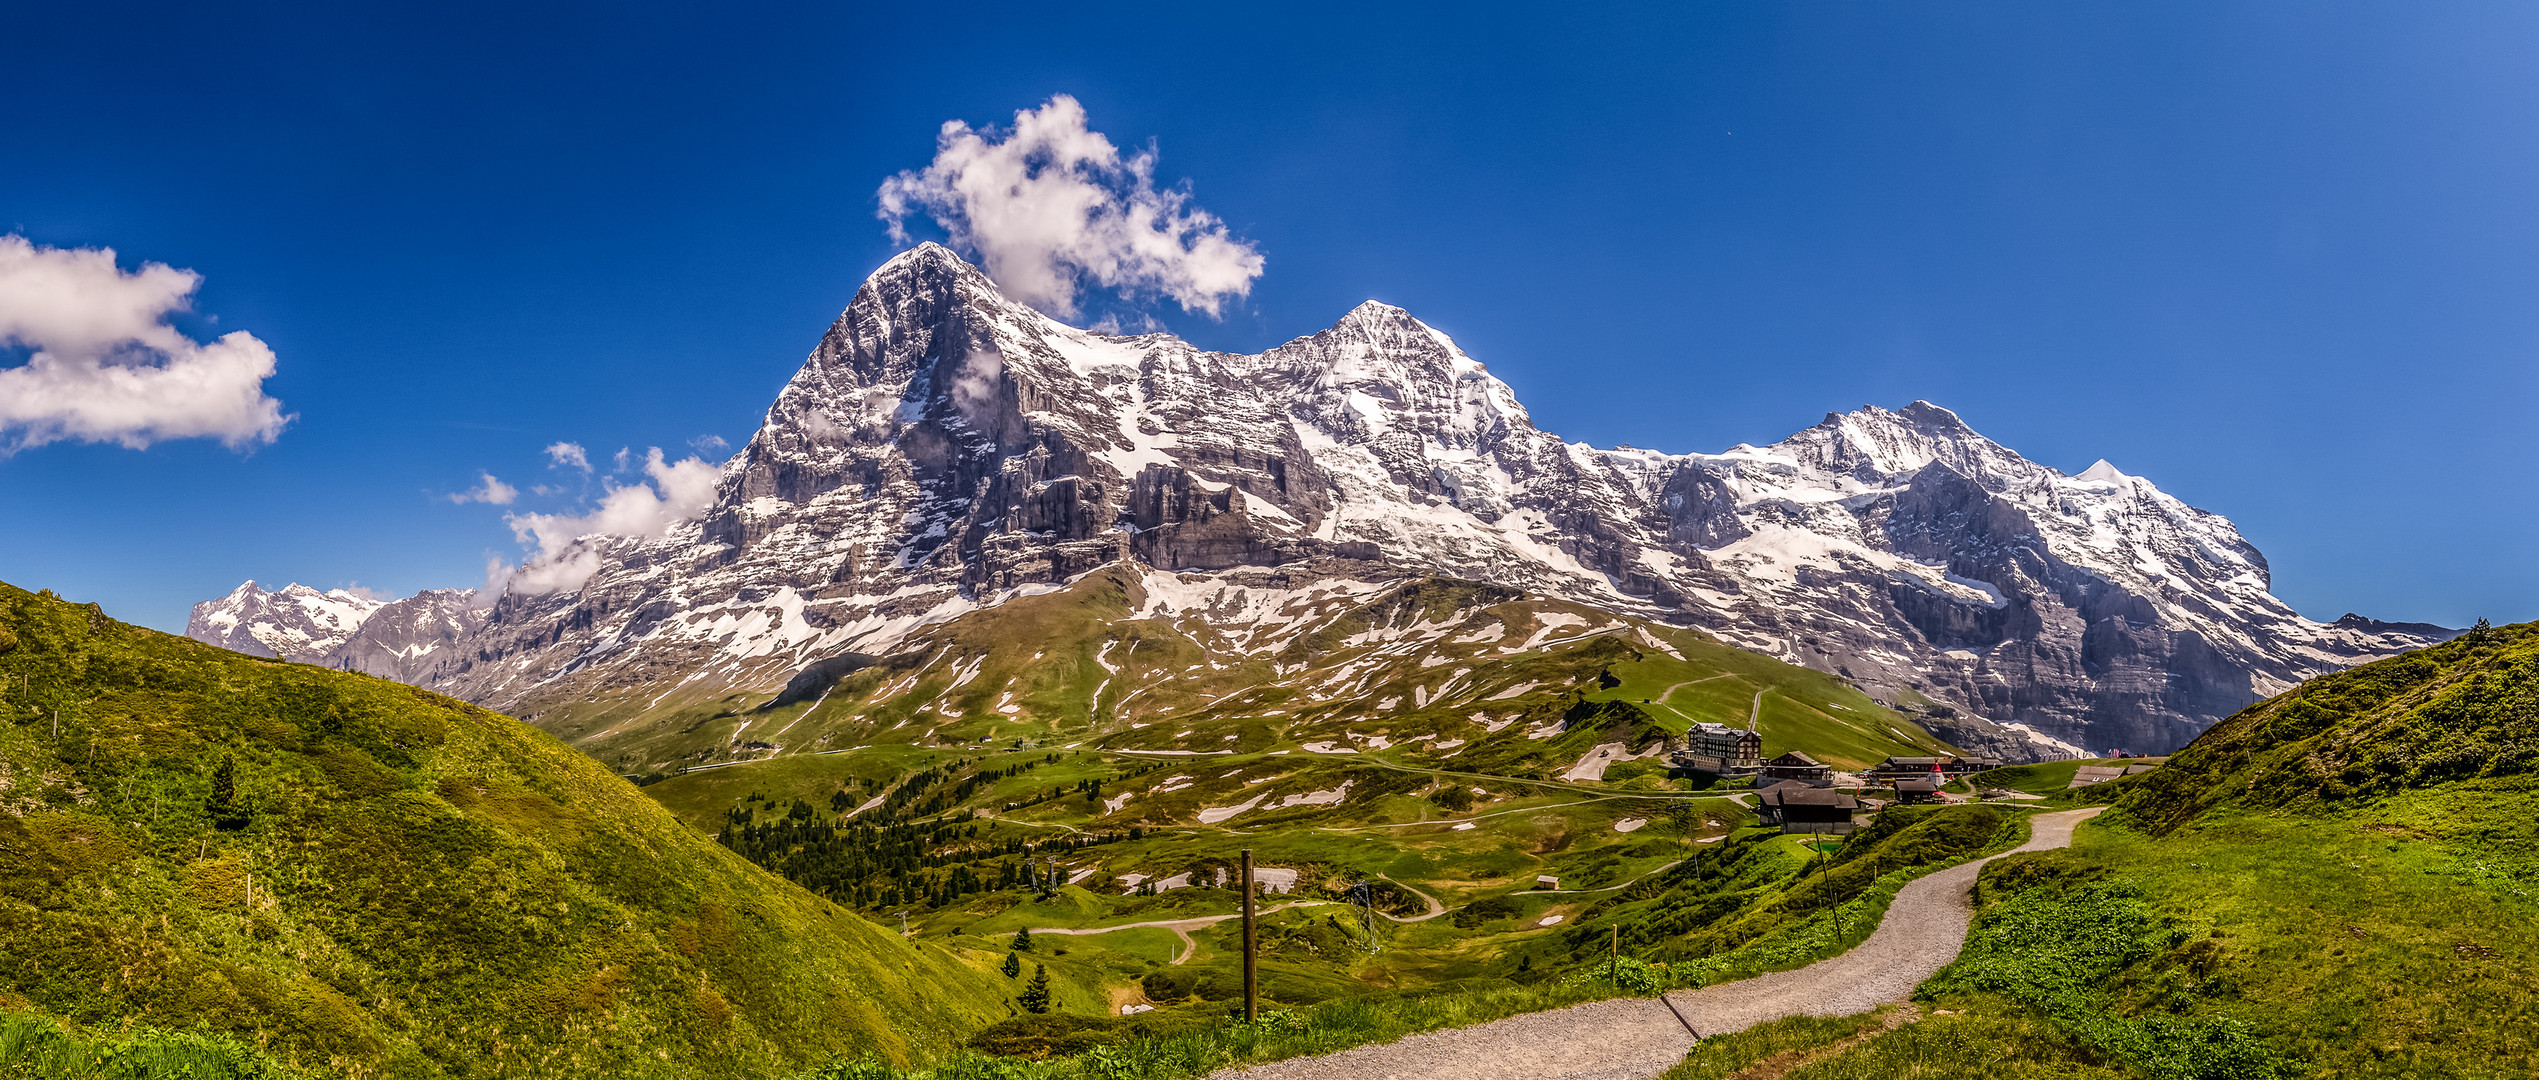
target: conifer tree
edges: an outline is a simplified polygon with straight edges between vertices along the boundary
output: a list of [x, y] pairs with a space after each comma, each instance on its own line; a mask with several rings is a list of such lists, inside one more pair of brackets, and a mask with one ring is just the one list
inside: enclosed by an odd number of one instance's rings
[[1023, 928], [1017, 930], [1010, 948], [1016, 952], [1025, 952], [1032, 951], [1033, 946], [1028, 928]]
[[1002, 965], [1002, 973], [1009, 978], [1019, 977], [1021, 965], [1018, 953], [1009, 952]]
[[1051, 1009], [1051, 994], [1045, 965], [1035, 964], [1035, 976], [1018, 999], [1018, 1003], [1025, 1011], [1035, 1014], [1045, 1014]]
[[231, 831], [243, 828], [248, 822], [248, 817], [236, 807], [234, 759], [225, 756], [214, 772], [211, 793], [205, 805], [216, 829]]

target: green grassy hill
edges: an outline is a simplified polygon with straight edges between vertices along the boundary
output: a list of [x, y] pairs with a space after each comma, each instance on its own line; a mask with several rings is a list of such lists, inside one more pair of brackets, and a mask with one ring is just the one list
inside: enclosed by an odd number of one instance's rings
[[2016, 856], [1988, 866], [1980, 884], [1981, 909], [1962, 959], [1923, 988], [1923, 1019], [1882, 1035], [1820, 1021], [1790, 1022], [1702, 1048], [1673, 1080], [1723, 1076], [1773, 1053], [1791, 1080], [1904, 1075], [2232, 1080], [2261, 1077], [2526, 1077], [2539, 1074], [2539, 625], [2476, 630], [2450, 643], [2321, 678], [2231, 717], [2153, 771], [2079, 792], [2114, 809], [2080, 830], [2070, 851]]
[[846, 1052], [899, 1058], [936, 1051], [1008, 1013], [998, 954], [911, 943], [740, 859], [583, 755], [517, 721], [396, 683], [251, 657], [112, 621], [95, 609], [0, 584], [0, 877], [0, 1040], [50, 1029], [31, 1014], [102, 1032], [130, 1025], [193, 1032], [309, 1074], [389, 1077], [724, 1076], [783, 1074]]
[[[824, 896], [878, 918], [904, 913], [921, 936], [988, 948], [1019, 927], [1093, 927], [1230, 912], [1233, 895], [1205, 887], [1145, 896], [1136, 884], [1225, 868], [1244, 847], [1319, 898], [1380, 875], [1398, 916], [1423, 910], [1412, 890], [1458, 908], [1488, 902], [1505, 926], [1485, 935], [1441, 917], [1313, 955], [1316, 976], [1272, 979], [1271, 996], [1288, 1003], [1505, 976], [1525, 961], [1567, 967], [1604, 940], [1608, 924], [1676, 902], [1610, 904], [1623, 887], [1652, 878], [1640, 901], [1683, 892], [1652, 877], [1718, 841], [1753, 819], [1749, 810], [1668, 771], [1659, 740], [1697, 721], [1760, 722], [1768, 751], [1797, 747], [1849, 766], [1948, 747], [1837, 677], [1722, 645], [1706, 635], [1468, 582], [1431, 580], [1297, 597], [1167, 596], [1170, 583], [1106, 569], [1064, 590], [1015, 600], [924, 631], [908, 651], [790, 695], [671, 725], [635, 723], [578, 744], [604, 755], [644, 747], [620, 768], [649, 775], [646, 791], [695, 827]], [[1195, 932], [1196, 955], [1179, 966], [1157, 931], [1072, 937], [1050, 972], [1073, 999], [1117, 1007], [1153, 966], [1210, 967], [1225, 954], [1214, 930]], [[1282, 638], [1233, 644], [1203, 611], [1240, 604], [1284, 612]], [[1022, 875], [1056, 860], [1071, 881], [1058, 897], [1035, 900]], [[1328, 935], [1329, 914], [1298, 911], [1295, 931]], [[1703, 901], [1713, 917], [1758, 898]], [[1556, 877], [1567, 892], [1534, 891], [1536, 876]], [[1684, 929], [1643, 942], [1656, 956]], [[724, 760], [661, 775], [700, 754]], [[1706, 938], [1688, 957], [1736, 947]], [[1798, 869], [1766, 858], [1776, 880]]]

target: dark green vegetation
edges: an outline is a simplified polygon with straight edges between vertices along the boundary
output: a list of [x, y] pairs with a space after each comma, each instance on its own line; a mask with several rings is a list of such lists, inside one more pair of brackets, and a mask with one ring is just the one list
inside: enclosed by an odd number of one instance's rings
[[2525, 1077], [2539, 1074], [2539, 767], [2539, 628], [2526, 625], [2477, 631], [2447, 644], [2316, 680], [2228, 719], [2153, 772], [2090, 789], [2081, 797], [2115, 807], [2080, 832], [2071, 851], [2012, 856], [1987, 867], [1980, 884], [1981, 911], [1962, 959], [1922, 988], [1927, 1019], [1787, 1074], [1794, 1080], [1870, 1076], [2385, 1077]]
[[0, 1076], [16, 1080], [153, 1080], [180, 1076], [193, 1080], [295, 1080], [308, 1074], [286, 1067], [236, 1039], [144, 1026], [122, 1027], [110, 1032], [79, 1031], [48, 1017], [12, 1009], [0, 1010]]
[[[783, 807], [755, 794], [729, 810], [716, 839], [739, 854], [843, 905], [869, 908], [941, 908], [975, 894], [1024, 889], [1047, 892], [1033, 859], [1071, 856], [1095, 846], [1143, 838], [1143, 828], [1097, 832], [1002, 829], [974, 808], [948, 812], [985, 787], [1059, 758], [1052, 754], [999, 767], [960, 757], [916, 773], [874, 797], [878, 803], [858, 802], [858, 787], [842, 787], [820, 808], [798, 798]], [[1070, 797], [1099, 800], [1100, 780], [1087, 780], [1019, 805]]]
[[24, 1043], [34, 1013], [97, 1029], [45, 1037], [101, 1048], [148, 1041], [153, 1054], [197, 1036], [126, 1035], [123, 1023], [201, 1034], [182, 1051], [215, 1056], [252, 1044], [270, 1065], [349, 1076], [763, 1075], [791, 1071], [841, 1054], [926, 1055], [1006, 1013], [1000, 951], [911, 943], [747, 864], [578, 753], [513, 720], [390, 682], [253, 658], [111, 621], [94, 609], [0, 585], [0, 890], [0, 1006], [14, 1010], [0, 1026]]

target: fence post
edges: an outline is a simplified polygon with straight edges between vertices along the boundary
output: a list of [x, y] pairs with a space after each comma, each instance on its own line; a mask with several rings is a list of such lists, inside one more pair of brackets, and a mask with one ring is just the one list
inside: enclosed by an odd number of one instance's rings
[[1253, 854], [1251, 849], [1242, 849], [1241, 856], [1244, 1019], [1247, 1024], [1257, 1022], [1256, 946]]

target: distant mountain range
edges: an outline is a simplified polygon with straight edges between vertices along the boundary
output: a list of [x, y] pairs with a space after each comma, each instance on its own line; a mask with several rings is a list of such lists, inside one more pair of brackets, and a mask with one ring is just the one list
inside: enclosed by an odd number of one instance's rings
[[430, 686], [457, 658], [456, 643], [485, 624], [486, 612], [473, 604], [477, 590], [429, 590], [389, 602], [340, 590], [320, 591], [295, 583], [270, 592], [250, 580], [220, 599], [195, 604], [185, 635], [251, 655], [278, 657]]
[[926, 244], [892, 259], [866, 282], [724, 471], [713, 506], [663, 539], [591, 535], [557, 561], [588, 573], [546, 593], [516, 587], [489, 606], [464, 591], [436, 591], [388, 604], [294, 586], [269, 594], [251, 584], [197, 608], [188, 634], [209, 642], [391, 676], [521, 715], [603, 712], [628, 724], [703, 702], [773, 694], [824, 659], [900, 652], [920, 630], [1116, 567], [1217, 599], [1199, 611], [1235, 644], [1291, 617], [1241, 597], [1267, 580], [1291, 597], [1325, 583], [1359, 597], [1416, 578], [1460, 578], [1653, 623], [1698, 627], [1721, 641], [1841, 677], [1961, 745], [2035, 758], [2091, 747], [2168, 751], [2237, 709], [2315, 676], [2446, 638], [2439, 626], [2305, 619], [2271, 594], [2267, 562], [2223, 517], [2193, 508], [2103, 461], [2075, 476], [2023, 459], [1929, 402], [1841, 413], [1773, 445], [1694, 455], [1568, 443], [1535, 427], [1511, 390], [1442, 334], [1399, 309], [1369, 301], [1329, 329], [1253, 356], [1208, 352], [1168, 335], [1112, 336], [1069, 327], [1004, 297], [988, 277], [944, 248]]

